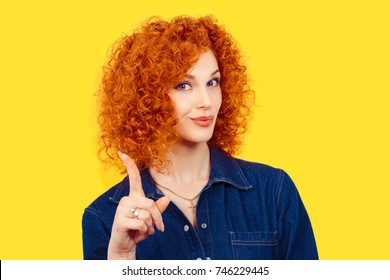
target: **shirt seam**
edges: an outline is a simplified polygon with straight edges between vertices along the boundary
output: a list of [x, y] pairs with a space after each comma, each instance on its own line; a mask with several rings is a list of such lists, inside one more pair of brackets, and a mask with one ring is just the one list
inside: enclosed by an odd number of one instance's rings
[[235, 158], [232, 158], [235, 164], [238, 171], [239, 171], [239, 175], [241, 179], [244, 183], [247, 186], [244, 186], [248, 189], [252, 187], [249, 183], [242, 171], [241, 166], [240, 166]]
[[89, 207], [85, 209], [84, 208], [84, 212], [87, 212], [92, 214], [97, 217], [100, 221], [104, 223], [103, 219], [101, 218], [98, 212]]
[[276, 211], [277, 211], [279, 203], [281, 193], [282, 189], [282, 185], [284, 180], [284, 172], [280, 169], [279, 168], [278, 180], [276, 188], [277, 197], [276, 198]]

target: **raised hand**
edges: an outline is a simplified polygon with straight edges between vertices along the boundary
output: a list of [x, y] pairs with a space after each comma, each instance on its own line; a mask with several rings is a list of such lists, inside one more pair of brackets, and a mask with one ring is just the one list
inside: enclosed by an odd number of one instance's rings
[[161, 214], [167, 207], [170, 201], [168, 197], [164, 196], [155, 202], [152, 199], [146, 198], [142, 188], [142, 184], [139, 171], [133, 160], [126, 154], [117, 152], [126, 167], [130, 183], [130, 191], [129, 196], [123, 197], [120, 201], [115, 214], [111, 235], [108, 248], [108, 259], [135, 259], [136, 245], [140, 242], [144, 240], [155, 232], [153, 226], [162, 232], [164, 231], [164, 225]]

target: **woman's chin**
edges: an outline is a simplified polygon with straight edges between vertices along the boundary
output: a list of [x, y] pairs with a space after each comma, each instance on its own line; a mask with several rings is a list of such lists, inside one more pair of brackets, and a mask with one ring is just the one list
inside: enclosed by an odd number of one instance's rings
[[201, 138], [197, 137], [199, 138], [181, 138], [178, 143], [180, 145], [181, 145], [189, 147], [194, 147], [200, 145], [207, 145], [208, 141], [212, 138], [210, 137], [205, 137]]

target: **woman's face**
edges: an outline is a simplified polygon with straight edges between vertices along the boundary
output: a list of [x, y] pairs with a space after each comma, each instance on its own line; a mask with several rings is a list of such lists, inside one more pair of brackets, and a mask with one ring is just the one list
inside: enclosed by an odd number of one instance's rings
[[207, 142], [212, 136], [218, 113], [222, 101], [222, 97], [220, 85], [221, 76], [216, 58], [212, 51], [209, 50], [200, 56], [197, 62], [181, 81], [176, 84], [169, 94], [175, 108], [175, 114], [178, 120], [177, 130], [181, 139], [189, 142], [196, 143]]

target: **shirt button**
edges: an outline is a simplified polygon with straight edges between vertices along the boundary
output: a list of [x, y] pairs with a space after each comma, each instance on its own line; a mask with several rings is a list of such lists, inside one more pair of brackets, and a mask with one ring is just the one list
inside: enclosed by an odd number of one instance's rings
[[202, 222], [201, 226], [203, 229], [207, 228], [207, 224], [203, 223]]
[[187, 225], [185, 225], [184, 228], [183, 228], [186, 233], [189, 229], [189, 226]]

